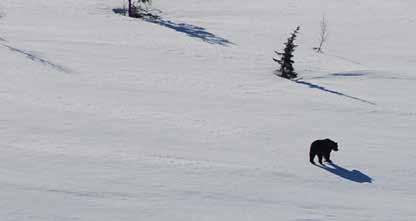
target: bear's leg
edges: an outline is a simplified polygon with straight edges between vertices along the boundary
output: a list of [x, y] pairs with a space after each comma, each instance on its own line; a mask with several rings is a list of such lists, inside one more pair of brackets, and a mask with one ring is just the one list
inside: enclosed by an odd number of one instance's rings
[[331, 163], [333, 162], [330, 160], [330, 152], [327, 153], [325, 153], [324, 157], [326, 162]]
[[316, 154], [314, 153], [310, 153], [310, 163], [315, 164], [314, 159]]
[[324, 164], [323, 163], [322, 161], [323, 157], [322, 153], [318, 153], [318, 159], [320, 164]]

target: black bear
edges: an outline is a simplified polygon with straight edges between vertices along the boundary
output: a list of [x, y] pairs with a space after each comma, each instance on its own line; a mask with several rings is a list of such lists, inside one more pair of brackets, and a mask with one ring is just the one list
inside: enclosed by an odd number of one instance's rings
[[310, 162], [315, 165], [314, 159], [317, 154], [319, 162], [321, 165], [322, 163], [322, 158], [326, 158], [325, 159], [326, 162], [333, 163], [330, 159], [330, 154], [332, 150], [337, 151], [338, 151], [338, 144], [335, 142], [327, 138], [327, 139], [313, 141], [311, 145], [309, 154], [310, 158]]

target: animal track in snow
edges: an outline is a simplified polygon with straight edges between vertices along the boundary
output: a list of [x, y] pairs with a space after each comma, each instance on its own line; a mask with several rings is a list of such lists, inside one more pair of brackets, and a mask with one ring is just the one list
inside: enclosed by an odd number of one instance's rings
[[71, 71], [67, 68], [61, 65], [54, 63], [35, 54], [9, 45], [8, 44], [0, 43], [0, 45], [1, 45], [9, 49], [10, 51], [18, 53], [22, 55], [24, 55], [29, 59], [33, 61], [41, 63], [45, 65], [53, 68], [59, 71], [66, 73], [70, 73]]

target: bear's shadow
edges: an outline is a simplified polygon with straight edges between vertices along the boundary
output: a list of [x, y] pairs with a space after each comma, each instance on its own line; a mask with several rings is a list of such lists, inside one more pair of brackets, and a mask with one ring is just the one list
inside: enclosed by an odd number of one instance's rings
[[331, 167], [324, 165], [315, 165], [329, 172], [348, 180], [359, 183], [372, 183], [373, 179], [367, 175], [357, 170], [348, 170], [340, 166], [333, 163], [331, 163], [327, 164], [331, 166]]

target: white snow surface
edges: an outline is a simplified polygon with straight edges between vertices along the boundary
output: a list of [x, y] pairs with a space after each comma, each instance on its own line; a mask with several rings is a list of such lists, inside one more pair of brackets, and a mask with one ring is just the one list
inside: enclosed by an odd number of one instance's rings
[[[60, 221], [189, 220], [241, 221], [245, 220], [338, 221], [416, 221], [416, 138], [416, 43], [416, 0], [262, 0], [257, 1], [153, 0], [153, 7], [162, 19], [145, 21], [116, 14], [112, 9], [123, 8], [123, 0], [0, 0], [0, 220]], [[302, 79], [295, 83], [278, 77], [273, 73], [279, 67], [271, 59], [297, 25], [301, 26], [295, 53], [295, 67]], [[338, 142], [340, 150], [331, 155], [336, 165], [324, 169], [308, 163], [308, 152], [311, 141], [328, 137]], [[319, 44], [319, 22], [324, 14], [328, 23], [329, 37], [321, 55], [311, 49]]]

